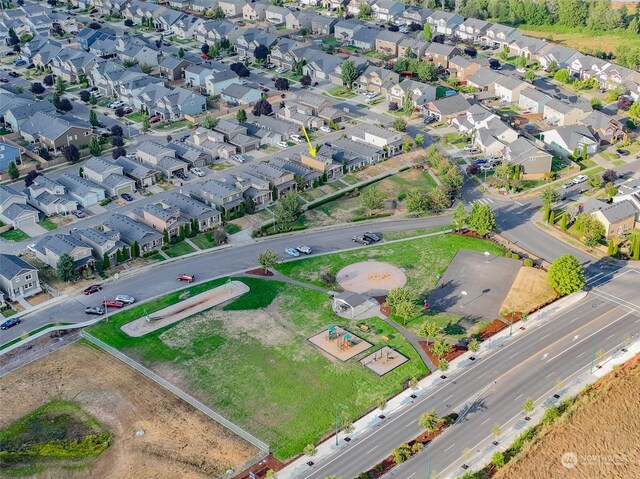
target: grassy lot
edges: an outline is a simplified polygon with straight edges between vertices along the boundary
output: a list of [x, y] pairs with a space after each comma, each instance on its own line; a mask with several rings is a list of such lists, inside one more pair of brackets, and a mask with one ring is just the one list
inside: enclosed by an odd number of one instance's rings
[[232, 163], [224, 162], [220, 162], [218, 163], [214, 163], [207, 165], [209, 169], [216, 171], [222, 171], [226, 169], [230, 168], [234, 166]]
[[339, 86], [338, 86], [328, 90], [329, 94], [339, 98], [343, 98], [347, 99], [352, 98], [356, 96], [357, 95], [345, 87]]
[[218, 245], [213, 241], [213, 232], [207, 232], [199, 234], [191, 239], [192, 242], [202, 249], [208, 249], [214, 247]]
[[4, 318], [8, 318], [18, 313], [16, 311], [12, 309], [6, 309], [2, 311], [2, 315]]
[[298, 75], [291, 71], [290, 71], [280, 76], [287, 78], [291, 82], [300, 82], [301, 78], [302, 80], [302, 75]]
[[157, 130], [174, 130], [187, 127], [191, 124], [186, 120], [179, 120], [177, 121], [173, 121], [158, 123], [152, 126], [152, 129]]
[[46, 229], [46, 230], [51, 231], [57, 228], [59, 226], [56, 224], [48, 218], [45, 218], [39, 222], [39, 225]]
[[173, 245], [169, 248], [164, 251], [166, 255], [172, 258], [177, 257], [194, 252], [194, 248], [186, 242], [182, 241]]
[[17, 242], [25, 240], [30, 237], [20, 229], [13, 229], [0, 234], [0, 237], [8, 241], [13, 241]]
[[126, 118], [130, 120], [138, 123], [142, 123], [144, 120], [145, 116], [143, 113], [139, 112], [136, 112], [126, 115]]
[[448, 226], [442, 226], [430, 228], [419, 228], [412, 230], [393, 232], [388, 232], [384, 234], [384, 239], [388, 241], [404, 239], [410, 238], [423, 235], [447, 230], [452, 227]]
[[[306, 444], [314, 443], [333, 429], [336, 398], [350, 408], [346, 411], [352, 421], [374, 406], [377, 398], [394, 394], [401, 390], [402, 382], [413, 376], [422, 376], [428, 372], [409, 343], [389, 326], [377, 318], [368, 321], [369, 331], [357, 334], [377, 346], [385, 335], [389, 338], [388, 344], [410, 358], [408, 362], [381, 378], [359, 365], [357, 360], [370, 353], [372, 349], [344, 363], [330, 360], [307, 341], [308, 337], [330, 325], [339, 324], [348, 326], [332, 312], [328, 297], [323, 293], [292, 285], [255, 278], [241, 278], [252, 290], [221, 309], [211, 310], [140, 338], [128, 338], [120, 329], [121, 325], [142, 315], [143, 309], [152, 312], [178, 301], [178, 293], [172, 293], [163, 298], [112, 316], [109, 321], [90, 328], [91, 333], [152, 367], [166, 372], [206, 403], [268, 442], [279, 459], [288, 458], [300, 453]], [[193, 294], [226, 282], [222, 279], [189, 287]]]
[[378, 245], [346, 252], [308, 258], [302, 260], [289, 262], [278, 265], [276, 269], [282, 273], [298, 280], [325, 287], [319, 276], [324, 272], [335, 274], [344, 267], [355, 262], [373, 260], [387, 262], [404, 269], [407, 279], [407, 287], [420, 297], [426, 296], [437, 283], [438, 278], [442, 275], [459, 249], [465, 249], [475, 251], [488, 251], [492, 254], [503, 255], [503, 250], [489, 242], [471, 238], [447, 234], [423, 238], [419, 238], [398, 243]]
[[546, 271], [529, 267], [522, 267], [518, 273], [510, 290], [501, 307], [500, 313], [503, 317], [514, 311], [528, 313], [532, 311], [541, 305], [555, 299], [557, 295], [553, 288], [548, 284]]

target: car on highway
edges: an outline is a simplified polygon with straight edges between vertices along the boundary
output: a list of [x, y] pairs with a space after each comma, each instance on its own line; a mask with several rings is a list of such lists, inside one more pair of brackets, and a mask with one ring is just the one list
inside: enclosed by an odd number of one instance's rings
[[306, 255], [308, 255], [312, 253], [312, 249], [308, 246], [302, 245], [298, 246], [296, 248], [297, 251]]
[[102, 289], [102, 286], [98, 284], [94, 284], [87, 287], [87, 288], [83, 290], [83, 294], [86, 295], [94, 294]]
[[132, 304], [135, 302], [135, 298], [129, 295], [123, 294], [121, 294], [116, 296], [115, 301], [118, 301], [127, 304]]
[[363, 236], [370, 241], [374, 243], [377, 242], [381, 241], [381, 236], [375, 233], [368, 231], [370, 232], [365, 232]]
[[321, 131], [326, 133], [330, 133], [332, 131], [330, 127], [326, 126], [322, 126], [318, 129]]
[[80, 210], [74, 210], [70, 213], [74, 216], [78, 218], [84, 218], [86, 215]]
[[125, 303], [118, 301], [114, 299], [106, 299], [101, 303], [103, 307], [110, 308], [115, 308], [119, 309], [123, 307]]
[[134, 200], [134, 197], [127, 193], [123, 193], [125, 194], [121, 194], [121, 196], [125, 201], [130, 202]]
[[277, 147], [278, 146], [282, 148], [288, 148], [288, 143], [284, 141], [280, 141], [277, 143]]
[[21, 320], [17, 318], [9, 318], [4, 322], [0, 325], [0, 329], [5, 330], [17, 325], [20, 324]]
[[85, 314], [98, 315], [102, 315], [105, 313], [105, 309], [101, 307], [86, 307], [85, 310]]
[[583, 175], [577, 175], [573, 180], [573, 184], [579, 184], [584, 182], [587, 181], [588, 177], [589, 176]]
[[288, 247], [283, 251], [290, 256], [294, 257], [298, 257], [300, 256], [300, 252], [296, 249], [291, 247]]
[[359, 235], [358, 236], [354, 236], [352, 239], [352, 242], [361, 244], [366, 245], [368, 245], [372, 242], [363, 236]]
[[180, 274], [177, 276], [177, 280], [180, 281], [184, 281], [190, 283], [194, 282], [195, 278], [195, 275], [191, 274]]
[[199, 177], [203, 177], [205, 176], [205, 172], [200, 168], [198, 167], [194, 167], [190, 169], [190, 170], [193, 174]]
[[560, 186], [564, 189], [570, 188], [576, 184], [572, 182], [574, 181], [569, 181], [564, 183]]

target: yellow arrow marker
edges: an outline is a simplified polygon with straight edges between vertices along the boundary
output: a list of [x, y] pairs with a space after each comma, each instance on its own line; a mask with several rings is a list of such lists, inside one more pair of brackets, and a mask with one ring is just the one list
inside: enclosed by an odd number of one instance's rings
[[315, 157], [316, 155], [316, 150], [313, 146], [310, 140], [306, 130], [304, 126], [302, 126], [302, 129], [308, 144], [310, 156]]

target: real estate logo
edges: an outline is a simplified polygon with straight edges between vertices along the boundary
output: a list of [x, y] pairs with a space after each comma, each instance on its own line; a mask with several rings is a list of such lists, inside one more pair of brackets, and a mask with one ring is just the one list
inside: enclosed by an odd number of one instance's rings
[[561, 463], [565, 468], [570, 469], [571, 469], [577, 466], [578, 462], [578, 457], [576, 453], [572, 452], [565, 452], [561, 457]]

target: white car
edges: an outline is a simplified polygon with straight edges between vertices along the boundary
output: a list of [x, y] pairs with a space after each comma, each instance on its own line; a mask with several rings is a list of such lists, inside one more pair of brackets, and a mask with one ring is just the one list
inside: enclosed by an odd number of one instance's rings
[[471, 144], [467, 145], [465, 145], [464, 148], [465, 151], [473, 151], [477, 149], [477, 147], [475, 145]]
[[280, 141], [277, 143], [277, 147], [278, 146], [282, 148], [288, 148], [288, 143], [284, 141]]
[[285, 253], [293, 257], [298, 257], [300, 256], [300, 252], [297, 249], [289, 247], [285, 249]]
[[279, 74], [282, 74], [286, 72], [287, 70], [286, 68], [280, 67], [275, 71]]
[[171, 30], [166, 30], [162, 32], [162, 36], [169, 36], [173, 35], [173, 31]]
[[318, 129], [321, 131], [326, 133], [330, 133], [332, 131], [330, 127], [326, 126], [322, 126]]
[[124, 105], [124, 102], [120, 101], [116, 101], [109, 104], [108, 107], [114, 109], [118, 108]]
[[562, 188], [565, 189], [571, 188], [575, 183], [572, 182], [574, 181], [570, 181], [562, 184]]
[[495, 168], [495, 166], [490, 164], [485, 164], [480, 166], [480, 171], [484, 172], [491, 171]]
[[297, 251], [306, 255], [308, 255], [312, 253], [312, 249], [309, 246], [301, 245], [297, 247], [296, 248]]
[[131, 304], [135, 302], [135, 298], [129, 295], [121, 294], [117, 296], [116, 295], [115, 301], [118, 301], [127, 304]]
[[190, 171], [194, 174], [199, 177], [204, 177], [205, 175], [205, 173], [201, 168], [197, 167], [193, 167]]
[[585, 175], [578, 175], [573, 179], [573, 183], [576, 184], [578, 184], [587, 181], [588, 177]]
[[291, 135], [291, 139], [296, 142], [298, 143], [302, 143], [303, 140], [301, 136], [294, 134], [295, 135]]
[[246, 162], [246, 158], [242, 155], [239, 154], [235, 155], [232, 158], [239, 163], [244, 163]]

